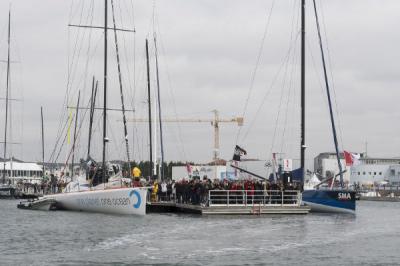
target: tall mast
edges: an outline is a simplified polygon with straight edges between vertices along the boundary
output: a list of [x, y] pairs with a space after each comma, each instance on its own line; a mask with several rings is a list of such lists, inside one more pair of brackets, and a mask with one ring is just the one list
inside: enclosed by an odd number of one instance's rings
[[148, 41], [146, 38], [146, 50], [147, 70], [147, 77], [148, 101], [148, 105], [149, 129], [149, 145], [150, 143], [149, 152], [150, 163], [149, 170], [149, 174], [152, 175], [153, 164], [152, 151], [152, 137], [151, 110], [151, 100], [150, 81], [150, 71], [149, 56], [148, 45]]
[[155, 89], [153, 92], [154, 101], [153, 104], [154, 108], [153, 121], [154, 132], [153, 133], [153, 143], [153, 164], [154, 162], [153, 169], [153, 176], [157, 176], [157, 170], [158, 166], [157, 155], [158, 148], [157, 147], [157, 92]]
[[6, 160], [7, 140], [8, 117], [9, 93], [9, 87], [10, 79], [9, 81], [10, 75], [10, 28], [11, 12], [9, 9], [8, 29], [8, 48], [7, 67], [6, 88], [6, 97], [5, 101], [6, 101], [5, 122], [4, 144], [4, 153], [3, 157], [4, 161], [3, 166], [3, 176], [2, 181], [3, 185], [5, 183], [5, 179], [6, 171], [5, 172]]
[[301, 3], [301, 153], [300, 155], [301, 167], [303, 175], [303, 181], [304, 183], [305, 161], [305, 148], [306, 150], [305, 141], [305, 4], [305, 0], [302, 0]]
[[341, 186], [343, 187], [343, 171], [342, 166], [340, 161], [338, 143], [335, 124], [332, 105], [331, 100], [329, 85], [326, 68], [326, 65], [322, 41], [320, 30], [318, 15], [317, 11], [316, 6], [315, 0], [313, 1], [314, 7], [316, 23], [319, 41], [320, 48], [322, 60], [324, 75], [325, 82], [327, 94], [328, 99], [332, 130], [333, 134], [335, 148], [338, 166], [339, 169], [340, 181]]
[[124, 129], [124, 134], [126, 150], [128, 164], [129, 166], [128, 174], [129, 178], [131, 176], [130, 165], [130, 157], [129, 150], [128, 135], [126, 119], [123, 90], [122, 81], [119, 52], [117, 34], [115, 18], [113, 0], [111, 0], [112, 11], [112, 15], [114, 30], [114, 34], [116, 53], [117, 60], [118, 74], [120, 91], [120, 95], [122, 108], [123, 121]]
[[88, 143], [87, 158], [91, 157], [90, 156], [91, 145], [92, 131], [93, 124], [94, 112], [96, 98], [97, 92], [98, 84], [97, 80], [95, 83], [95, 78], [93, 75], [92, 86], [91, 96], [90, 105], [90, 109], [89, 126], [88, 139]]
[[43, 108], [41, 105], [41, 131], [42, 147], [42, 165], [43, 177], [45, 176], [45, 172], [44, 157], [44, 125], [43, 112]]
[[104, 19], [104, 82], [104, 91], [103, 102], [104, 100], [103, 107], [103, 142], [102, 163], [102, 180], [104, 184], [106, 177], [105, 161], [107, 159], [105, 158], [106, 148], [106, 144], [108, 140], [106, 136], [106, 132], [107, 126], [106, 122], [107, 120], [107, 28], [108, 22], [107, 17], [108, 11], [107, 7], [108, 3], [107, 0], [105, 0], [104, 3], [105, 10]]
[[163, 140], [162, 123], [161, 104], [160, 96], [161, 98], [160, 91], [159, 77], [158, 60], [158, 52], [157, 48], [156, 37], [154, 37], [155, 53], [156, 68], [157, 86], [158, 98], [157, 96], [158, 102], [158, 112], [159, 120], [160, 140], [161, 160], [161, 169], [160, 173], [161, 179], [162, 181], [164, 178], [164, 153]]
[[71, 176], [73, 179], [74, 173], [74, 164], [75, 154], [76, 140], [77, 136], [76, 133], [78, 122], [79, 109], [80, 95], [80, 90], [78, 93], [78, 99], [77, 104], [75, 117], [74, 134], [73, 144], [72, 151], [72, 165]]

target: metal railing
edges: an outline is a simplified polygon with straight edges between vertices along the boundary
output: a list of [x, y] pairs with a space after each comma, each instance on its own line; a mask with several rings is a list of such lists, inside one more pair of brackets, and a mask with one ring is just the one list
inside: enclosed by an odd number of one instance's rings
[[208, 203], [210, 207], [215, 206], [282, 206], [299, 206], [301, 203], [301, 192], [297, 190], [288, 190], [284, 191], [276, 190], [210, 190], [208, 193]]

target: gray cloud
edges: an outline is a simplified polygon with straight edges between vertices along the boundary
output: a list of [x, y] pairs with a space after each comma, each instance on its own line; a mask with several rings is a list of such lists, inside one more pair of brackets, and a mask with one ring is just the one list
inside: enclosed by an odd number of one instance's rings
[[[160, 70], [164, 116], [175, 117], [175, 108], [180, 117], [212, 117], [211, 110], [217, 108], [225, 118], [240, 115], [243, 109], [267, 17], [272, 1], [207, 1], [169, 0], [157, 2], [157, 32], [160, 43]], [[380, 156], [398, 156], [400, 147], [398, 98], [400, 98], [399, 51], [400, 36], [396, 33], [399, 19], [400, 3], [394, 0], [376, 1], [334, 1], [322, 2], [339, 115], [344, 149], [362, 151], [367, 140], [370, 154]], [[47, 145], [46, 154], [50, 153], [54, 142], [61, 110], [67, 85], [68, 59], [73, 51], [73, 42], [76, 32], [68, 28], [71, 1], [40, 1], [18, 0], [12, 3], [13, 39], [17, 46], [21, 62], [13, 73], [14, 84], [20, 82], [24, 90], [24, 159], [37, 161], [40, 157], [39, 109], [42, 104], [45, 108]], [[256, 112], [289, 48], [293, 11], [298, 15], [297, 1], [276, 1], [258, 72], [256, 77], [242, 134], [247, 132], [250, 121], [257, 119], [243, 143], [251, 157], [269, 158], [281, 92], [285, 92], [282, 106], [286, 105], [291, 68], [289, 64], [285, 88], [282, 73], [271, 91], [259, 115], [255, 118]], [[308, 16], [307, 21], [309, 42], [307, 61], [307, 128], [308, 158], [312, 159], [318, 152], [333, 150], [326, 100], [315, 73], [322, 74], [313, 18]], [[165, 125], [166, 159], [179, 160], [209, 161], [212, 155], [213, 129], [209, 124], [181, 124], [181, 135], [177, 124]], [[135, 94], [136, 117], [146, 116], [146, 93], [144, 53], [144, 38], [151, 35], [152, 1], [134, 1], [136, 34], [136, 90], [127, 92], [129, 100]], [[284, 125], [286, 110], [282, 108], [274, 147], [279, 150], [285, 128], [284, 147], [290, 157], [298, 157], [299, 135], [299, 70], [296, 59], [286, 127]], [[93, 33], [92, 47], [99, 46], [89, 66], [88, 77], [84, 76], [85, 52], [87, 45], [83, 47], [76, 78], [72, 84], [72, 90], [82, 89], [85, 82], [87, 88], [93, 73], [101, 80], [102, 70], [101, 62], [102, 54], [101, 30]], [[237, 134], [237, 125], [222, 125], [221, 130], [221, 156], [226, 159], [230, 158]], [[120, 39], [128, 52], [123, 58], [124, 80], [127, 86], [133, 79], [133, 47], [131, 34], [124, 34], [125, 42]], [[110, 101], [112, 106], [119, 106], [119, 101], [113, 43], [110, 35]], [[145, 125], [136, 125], [135, 154], [137, 159], [147, 159], [147, 129]], [[111, 157], [123, 157], [123, 150], [118, 135], [122, 135], [122, 127], [117, 121], [121, 114], [109, 114], [117, 148], [110, 150]], [[3, 14], [0, 20], [0, 57], [5, 58], [5, 30], [8, 1], [0, 1], [0, 9]], [[132, 20], [126, 7], [130, 7], [130, 1], [119, 1], [125, 19], [123, 27], [132, 27]], [[95, 23], [101, 24], [101, 3], [95, 1]], [[73, 23], [79, 23], [78, 1], [74, 1]], [[86, 134], [82, 132], [80, 155], [84, 155]], [[0, 83], [5, 85], [4, 74], [5, 66], [1, 65]], [[99, 152], [100, 134], [96, 133], [95, 151]], [[310, 49], [318, 69], [314, 70]], [[89, 6], [92, 1], [85, 1], [85, 7]], [[310, 1], [307, 14], [311, 16]], [[127, 65], [131, 71], [128, 78]], [[3, 114], [0, 123], [5, 123]], [[135, 130], [130, 124], [130, 133]], [[299, 56], [298, 47], [294, 55]], [[2, 96], [4, 85], [0, 85]]]

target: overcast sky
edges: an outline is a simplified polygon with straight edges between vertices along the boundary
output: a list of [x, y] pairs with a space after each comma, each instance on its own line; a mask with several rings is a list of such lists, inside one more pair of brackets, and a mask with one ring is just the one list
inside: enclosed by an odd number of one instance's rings
[[[240, 132], [238, 144], [247, 149], [249, 158], [269, 159], [271, 152], [283, 152], [285, 157], [298, 158], [300, 117], [299, 110], [300, 71], [299, 64], [299, 24], [300, 0], [273, 1], [269, 0], [240, 1], [236, 0], [191, 0], [135, 1], [121, 0], [116, 3], [117, 27], [136, 28], [136, 33], [118, 33], [121, 52], [121, 63], [127, 108], [136, 110], [136, 118], [147, 118], [144, 39], [152, 37], [155, 30], [159, 43], [160, 78], [162, 110], [166, 118], [213, 118], [212, 109], [219, 109], [221, 118], [230, 118], [242, 115], [248, 98], [244, 126]], [[65, 123], [67, 111], [64, 101], [67, 87], [69, 90], [69, 105], [76, 105], [78, 89], [82, 92], [81, 105], [87, 106], [92, 74], [99, 80], [100, 96], [103, 85], [102, 77], [103, 39], [102, 30], [93, 30], [69, 28], [68, 24], [89, 24], [103, 26], [103, 1], [91, 1], [13, 0], [12, 5], [12, 42], [11, 57], [17, 62], [12, 64], [12, 91], [15, 98], [23, 98], [23, 102], [13, 102], [13, 141], [23, 143], [13, 147], [14, 156], [28, 160], [41, 160], [40, 131], [40, 106], [44, 106], [46, 149], [46, 161], [53, 150], [60, 122]], [[400, 2], [395, 0], [364, 0], [350, 1], [316, 1], [319, 5], [325, 48], [329, 48], [329, 74], [334, 96], [334, 105], [341, 149], [364, 153], [367, 141], [369, 156], [400, 157], [400, 74], [400, 35], [397, 30], [400, 20]], [[307, 2], [307, 119], [306, 136], [308, 165], [319, 152], [334, 151], [331, 133], [326, 95], [322, 86], [322, 70], [311, 0]], [[167, 123], [164, 128], [165, 153], [167, 160], [206, 162], [211, 160], [213, 151], [213, 129], [209, 123]], [[140, 160], [148, 158], [148, 138], [147, 125], [130, 123], [128, 129], [132, 159]], [[109, 31], [109, 107], [120, 108], [120, 103], [113, 31]], [[110, 137], [109, 158], [125, 158], [120, 112], [110, 114]], [[239, 128], [233, 123], [220, 125], [221, 158], [231, 159]], [[0, 55], [3, 60], [7, 55], [7, 17], [9, 1], [0, 0]], [[93, 157], [100, 158], [101, 148], [99, 111], [93, 143]], [[79, 140], [78, 157], [86, 157], [87, 137], [84, 130], [87, 126], [87, 116]], [[6, 64], [0, 66], [0, 94], [4, 98]], [[152, 81], [154, 85], [154, 44], [150, 42]], [[4, 124], [4, 103], [2, 99], [0, 123]], [[67, 150], [65, 146], [58, 161], [65, 161]], [[251, 81], [260, 54], [260, 58], [253, 85]], [[156, 10], [153, 30], [153, 6]], [[2, 142], [4, 132], [0, 125]], [[112, 26], [110, 10], [109, 25]]]

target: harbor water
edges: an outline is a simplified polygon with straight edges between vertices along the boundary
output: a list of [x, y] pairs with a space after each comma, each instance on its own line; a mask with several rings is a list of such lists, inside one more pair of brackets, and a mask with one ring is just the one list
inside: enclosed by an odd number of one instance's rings
[[13, 200], [1, 200], [0, 205], [0, 265], [189, 265], [285, 265], [289, 264], [306, 265], [400, 265], [400, 202], [358, 202], [357, 215], [314, 214], [294, 216], [286, 215], [262, 216], [207, 216], [167, 214], [152, 214], [142, 217], [110, 215], [90, 213], [59, 211], [54, 212], [22, 210], [15, 208], [18, 202]]

